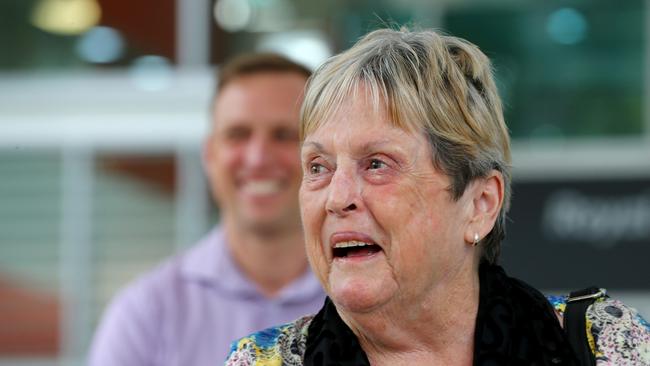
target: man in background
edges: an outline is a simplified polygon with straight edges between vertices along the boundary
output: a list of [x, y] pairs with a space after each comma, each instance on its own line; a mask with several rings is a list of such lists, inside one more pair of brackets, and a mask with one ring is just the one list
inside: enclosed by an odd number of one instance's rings
[[109, 306], [97, 331], [90, 351], [89, 364], [93, 366], [195, 365], [217, 365], [225, 359], [231, 342], [255, 330], [290, 321], [303, 315], [317, 311], [325, 298], [319, 283], [310, 271], [304, 251], [298, 204], [298, 191], [301, 179], [298, 133], [299, 111], [309, 70], [278, 55], [263, 54], [240, 57], [221, 68], [216, 96], [214, 100], [212, 129], [203, 149], [204, 168], [215, 200], [220, 208], [221, 222], [190, 250], [170, 259], [123, 290]]

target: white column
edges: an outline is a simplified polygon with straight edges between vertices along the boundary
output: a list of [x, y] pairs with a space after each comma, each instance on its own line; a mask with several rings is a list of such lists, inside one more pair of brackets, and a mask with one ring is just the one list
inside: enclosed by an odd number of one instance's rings
[[210, 36], [210, 23], [212, 10], [210, 6], [211, 0], [176, 0], [176, 54], [179, 66], [183, 68], [200, 67], [205, 67], [209, 62]]
[[61, 365], [83, 365], [88, 342], [92, 335], [92, 322], [91, 317], [93, 304], [92, 299], [93, 277], [92, 264], [93, 260], [92, 235], [92, 217], [94, 174], [94, 156], [90, 148], [70, 146], [62, 149], [62, 185], [59, 275], [62, 305], [61, 310]]
[[175, 220], [176, 224], [176, 249], [179, 250], [185, 249], [204, 234], [209, 225], [208, 218], [210, 199], [207, 189], [202, 167], [199, 147], [179, 146], [176, 151], [176, 216]]

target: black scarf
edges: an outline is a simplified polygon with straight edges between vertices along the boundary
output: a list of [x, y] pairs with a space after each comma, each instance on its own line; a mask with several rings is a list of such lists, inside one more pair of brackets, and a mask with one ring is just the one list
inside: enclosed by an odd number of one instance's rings
[[[579, 365], [550, 304], [542, 294], [523, 282], [507, 276], [501, 267], [484, 263], [480, 267], [479, 273], [480, 283], [479, 307], [476, 322], [473, 365], [521, 365], [531, 366], [554, 365]], [[361, 348], [356, 337], [339, 316], [333, 303], [327, 298], [323, 307], [315, 317], [309, 327], [304, 362], [305, 366], [364, 366], [369, 364], [366, 354]]]

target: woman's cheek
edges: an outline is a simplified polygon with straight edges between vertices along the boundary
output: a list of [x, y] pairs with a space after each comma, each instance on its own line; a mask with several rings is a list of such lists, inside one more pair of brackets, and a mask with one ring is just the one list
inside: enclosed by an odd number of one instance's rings
[[331, 174], [323, 174], [303, 176], [302, 187], [306, 193], [317, 191], [326, 188], [331, 178]]
[[327, 289], [327, 273], [329, 272], [327, 262], [319, 241], [311, 240], [307, 242], [306, 253], [311, 267], [314, 273], [317, 277], [323, 286]]
[[381, 185], [393, 183], [397, 181], [399, 176], [395, 170], [388, 168], [379, 171], [369, 170], [364, 172], [364, 178], [368, 183], [377, 185]]
[[322, 198], [324, 192], [305, 189], [301, 189], [300, 194], [300, 199], [301, 213], [305, 238], [308, 244], [307, 249], [311, 251], [319, 251], [317, 247], [321, 236], [325, 213], [325, 209], [324, 202]]

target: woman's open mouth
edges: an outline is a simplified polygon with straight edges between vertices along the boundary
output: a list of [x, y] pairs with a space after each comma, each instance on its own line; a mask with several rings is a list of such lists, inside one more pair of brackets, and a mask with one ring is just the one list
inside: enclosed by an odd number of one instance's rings
[[369, 256], [376, 253], [380, 252], [382, 250], [380, 246], [376, 244], [359, 241], [351, 240], [353, 241], [346, 241], [337, 243], [333, 249], [333, 258], [347, 258]]

